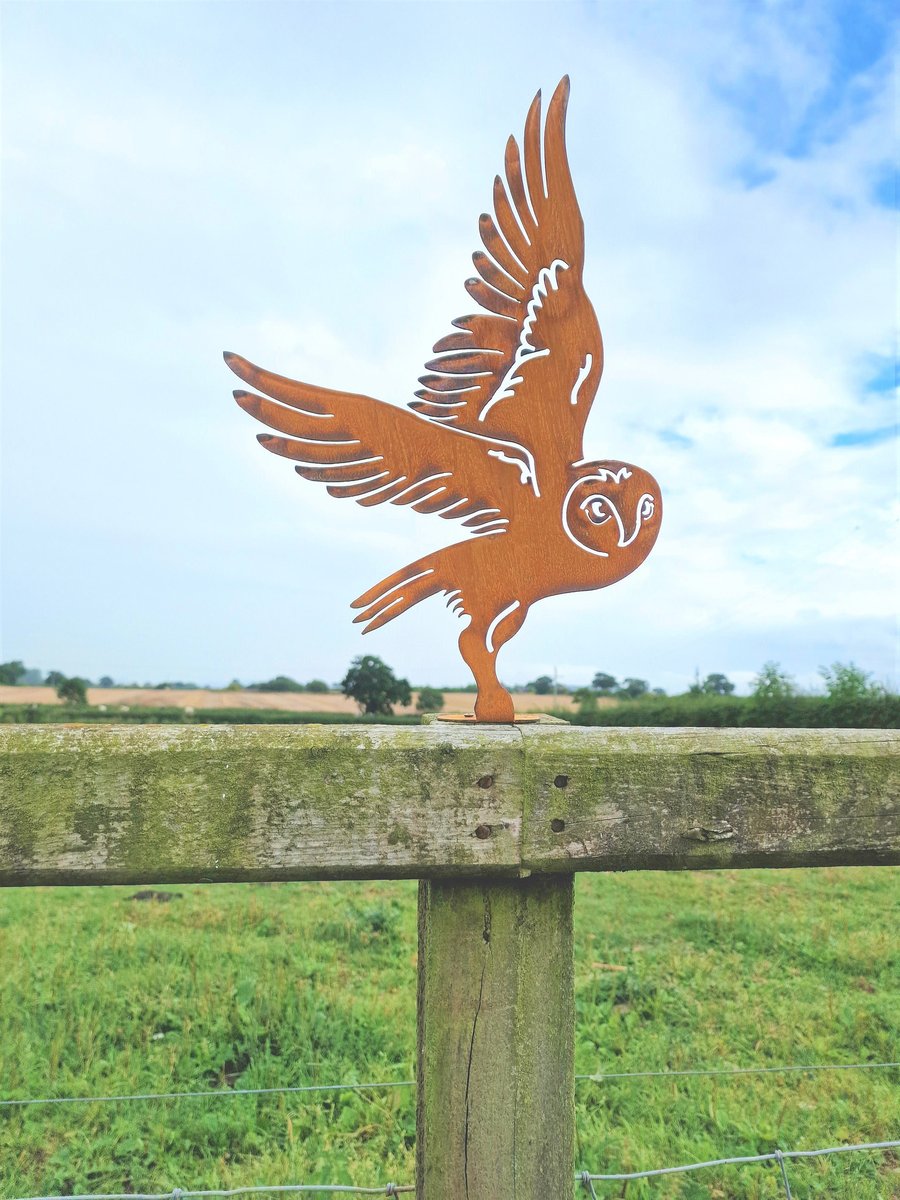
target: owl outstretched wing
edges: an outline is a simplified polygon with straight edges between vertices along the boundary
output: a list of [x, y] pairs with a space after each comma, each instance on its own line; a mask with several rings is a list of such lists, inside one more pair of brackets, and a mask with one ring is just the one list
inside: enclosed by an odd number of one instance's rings
[[542, 144], [540, 91], [529, 109], [524, 132], [524, 163], [515, 139], [508, 139], [505, 158], [506, 189], [499, 175], [493, 184], [494, 216], [482, 215], [479, 229], [486, 252], [478, 251], [472, 257], [479, 277], [466, 280], [467, 291], [486, 311], [452, 321], [457, 330], [438, 341], [411, 407], [433, 421], [452, 428], [494, 436], [529, 449], [537, 460], [538, 482], [545, 472], [582, 459], [582, 432], [602, 370], [603, 348], [598, 322], [582, 283], [584, 247], [583, 225], [568, 166], [565, 144], [565, 120], [570, 81], [564, 76], [549, 103]]
[[[308, 385], [265, 371], [237, 355], [225, 353], [226, 364], [244, 381], [267, 395], [235, 390], [235, 399], [244, 410], [283, 436], [260, 434], [257, 438], [267, 450], [295, 461], [297, 473], [310, 480], [325, 483], [331, 496], [352, 498], [365, 507], [387, 502], [459, 520], [475, 533], [501, 532], [508, 524], [517, 505], [496, 497], [527, 491], [534, 474], [533, 462], [520, 448], [487, 436], [442, 428], [402, 408], [369, 397]], [[518, 470], [513, 491], [506, 463]]]

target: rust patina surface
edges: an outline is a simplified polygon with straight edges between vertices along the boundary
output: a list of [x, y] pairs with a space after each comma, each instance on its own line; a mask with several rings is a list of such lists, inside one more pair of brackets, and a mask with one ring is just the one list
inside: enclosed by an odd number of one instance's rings
[[230, 352], [224, 356], [231, 369], [256, 391], [235, 391], [238, 405], [277, 433], [258, 435], [264, 448], [295, 461], [300, 476], [327, 485], [330, 494], [370, 506], [388, 502], [461, 522], [467, 537], [394, 571], [352, 602], [368, 633], [437, 593], [468, 623], [459, 636], [459, 648], [479, 687], [475, 710], [479, 722], [512, 722], [514, 702], [497, 678], [497, 654], [522, 626], [531, 605], [549, 595], [607, 587], [633, 572], [646, 559], [657, 537], [663, 510], [658, 483], [645, 469], [614, 459], [586, 459], [581, 438], [602, 373], [603, 345], [596, 315], [583, 286], [584, 230], [566, 155], [565, 120], [570, 84], [566, 76], [555, 90], [542, 128], [540, 92], [527, 112], [522, 151], [512, 137], [506, 145], [504, 174], [493, 182], [493, 215], [481, 215], [479, 226], [483, 247], [472, 256], [478, 275], [465, 282], [480, 311], [454, 320], [454, 331], [436, 342], [415, 400], [406, 409], [368, 396], [327, 389], [275, 375]]

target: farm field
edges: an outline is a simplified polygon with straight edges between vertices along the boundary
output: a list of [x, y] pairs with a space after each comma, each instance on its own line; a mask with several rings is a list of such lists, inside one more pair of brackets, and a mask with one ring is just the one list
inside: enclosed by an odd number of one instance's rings
[[[135, 888], [9, 890], [0, 896], [0, 1099], [219, 1089], [216, 1098], [0, 1108], [0, 1193], [3, 1197], [318, 1182], [375, 1185], [414, 1178], [414, 1089], [246, 1097], [229, 1094], [233, 1088], [409, 1080], [413, 1071], [415, 1003], [415, 883], [173, 886], [169, 902], [131, 900]], [[897, 1060], [900, 1004], [896, 935], [900, 870], [846, 869], [580, 876], [576, 902], [576, 1071], [591, 1073]], [[819, 1073], [582, 1081], [577, 1084], [577, 1166], [595, 1171], [633, 1170], [726, 1156], [896, 1138], [900, 1127], [900, 1071], [851, 1071]], [[898, 1156], [860, 1153], [789, 1164], [794, 1196], [883, 1200], [900, 1195]], [[629, 1184], [595, 1185], [598, 1197], [764, 1200], [785, 1195], [777, 1173], [767, 1165], [723, 1168]]]
[[[250, 709], [355, 714], [359, 711], [356, 703], [337, 692], [321, 693], [268, 692], [201, 689], [142, 688], [91, 688], [87, 689], [89, 705], [106, 705], [111, 709], [124, 705], [140, 707], [188, 707], [196, 709]], [[53, 687], [0, 686], [0, 705], [60, 704]], [[514, 696], [518, 712], [542, 712], [552, 710], [575, 711], [577, 706], [569, 695], [540, 695], [522, 692]], [[474, 707], [475, 693], [446, 691], [443, 713], [470, 713]], [[395, 705], [394, 710], [397, 714], [415, 713], [416, 691], [409, 706]], [[616, 700], [601, 697], [599, 704], [604, 707], [615, 706]]]

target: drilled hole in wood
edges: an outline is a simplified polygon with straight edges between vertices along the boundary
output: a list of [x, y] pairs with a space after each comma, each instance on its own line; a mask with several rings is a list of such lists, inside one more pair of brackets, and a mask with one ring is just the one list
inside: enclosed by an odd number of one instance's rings
[[495, 781], [495, 777], [492, 775], [487, 775], [480, 777], [477, 781], [477, 786], [484, 789], [492, 787]]
[[475, 830], [475, 836], [481, 840], [485, 840], [491, 837], [492, 833], [492, 827], [487, 824], [479, 824]]
[[555, 833], [562, 833], [565, 829], [565, 821], [558, 818], [553, 818], [550, 823], [551, 830]]
[[555, 776], [554, 782], [554, 786], [558, 788], [566, 788], [569, 781], [569, 776], [562, 774]]

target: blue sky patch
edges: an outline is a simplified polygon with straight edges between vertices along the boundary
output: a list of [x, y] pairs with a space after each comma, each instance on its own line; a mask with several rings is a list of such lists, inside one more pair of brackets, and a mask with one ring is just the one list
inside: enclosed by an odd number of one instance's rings
[[849, 431], [836, 434], [832, 439], [830, 445], [836, 448], [841, 448], [855, 446], [866, 446], [875, 445], [891, 439], [897, 435], [897, 425], [892, 425], [873, 430], [867, 430]]
[[898, 189], [898, 172], [892, 165], [886, 164], [876, 175], [873, 183], [871, 195], [875, 203], [883, 207], [896, 211], [900, 206], [900, 189]]
[[889, 392], [896, 388], [897, 382], [898, 364], [893, 356], [873, 356], [870, 365], [870, 373], [864, 378], [863, 391], [868, 394]]
[[[865, 117], [870, 108], [876, 81], [866, 76], [887, 56], [891, 44], [892, 6], [884, 0], [828, 0], [815, 6], [816, 26], [805, 40], [822, 42], [823, 58], [827, 59], [827, 76], [821, 89], [811, 89], [800, 107], [793, 105], [787, 89], [774, 71], [763, 66], [750, 70], [735, 84], [712, 86], [715, 93], [737, 110], [739, 119], [762, 151], [780, 153], [795, 160], [809, 156], [819, 144], [833, 143], [849, 128]], [[804, 30], [794, 30], [802, 39]]]
[[691, 448], [694, 444], [693, 440], [671, 429], [665, 429], [658, 432], [660, 440], [669, 445], [681, 448]]
[[773, 169], [763, 165], [759, 162], [753, 162], [748, 160], [740, 163], [735, 167], [734, 174], [737, 179], [749, 191], [765, 185], [773, 181], [777, 176], [777, 172]]

